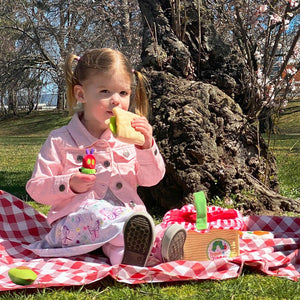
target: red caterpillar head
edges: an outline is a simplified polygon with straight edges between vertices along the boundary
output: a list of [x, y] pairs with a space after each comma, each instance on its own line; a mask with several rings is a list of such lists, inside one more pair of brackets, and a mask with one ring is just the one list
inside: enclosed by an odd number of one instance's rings
[[88, 169], [95, 169], [95, 165], [96, 163], [95, 158], [93, 154], [94, 153], [94, 149], [92, 148], [90, 152], [87, 148], [86, 150], [86, 154], [83, 159], [82, 166], [83, 168]]

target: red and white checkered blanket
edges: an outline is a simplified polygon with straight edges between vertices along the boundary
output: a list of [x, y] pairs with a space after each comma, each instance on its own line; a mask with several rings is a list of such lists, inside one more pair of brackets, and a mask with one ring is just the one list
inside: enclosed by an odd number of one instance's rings
[[263, 230], [274, 232], [274, 239], [246, 239], [240, 241], [240, 247], [241, 255], [237, 257], [212, 261], [177, 261], [161, 264], [151, 267], [140, 267], [124, 265], [109, 266], [104, 259], [92, 254], [69, 258], [40, 258], [24, 247], [39, 239], [50, 230], [45, 216], [41, 214], [16, 197], [0, 190], [0, 291], [20, 289], [25, 287], [16, 285], [8, 277], [8, 271], [12, 268], [19, 266], [26, 266], [34, 270], [38, 275], [37, 280], [31, 285], [25, 288], [40, 288], [54, 286], [78, 286], [95, 282], [109, 276], [120, 282], [131, 284], [193, 280], [208, 279], [215, 279], [220, 280], [238, 277], [244, 265], [248, 265], [269, 275], [285, 277], [297, 281], [300, 276], [300, 218], [284, 217], [258, 216], [245, 217], [244, 220], [248, 230]]

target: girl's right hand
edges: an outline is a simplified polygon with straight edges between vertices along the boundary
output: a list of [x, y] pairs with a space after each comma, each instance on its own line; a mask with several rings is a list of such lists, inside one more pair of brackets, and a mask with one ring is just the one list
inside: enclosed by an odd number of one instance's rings
[[78, 171], [72, 175], [69, 182], [70, 187], [74, 193], [82, 193], [86, 192], [91, 189], [94, 185], [96, 180], [96, 176], [92, 174], [88, 174], [82, 173]]

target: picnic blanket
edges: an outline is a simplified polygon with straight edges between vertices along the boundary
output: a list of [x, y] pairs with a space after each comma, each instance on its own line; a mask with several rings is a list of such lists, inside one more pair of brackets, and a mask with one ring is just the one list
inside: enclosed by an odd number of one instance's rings
[[142, 267], [123, 265], [109, 265], [106, 259], [97, 255], [90, 254], [66, 258], [40, 258], [26, 248], [29, 244], [38, 240], [50, 230], [46, 217], [13, 195], [0, 190], [0, 291], [21, 289], [25, 287], [14, 284], [7, 275], [9, 270], [18, 266], [27, 266], [36, 272], [38, 276], [34, 283], [26, 288], [39, 288], [65, 286], [78, 286], [93, 283], [109, 276], [120, 282], [132, 284], [213, 279], [222, 280], [237, 277], [241, 274], [244, 264], [269, 275], [284, 277], [296, 281], [300, 278], [300, 218], [263, 216], [248, 216], [243, 219], [248, 230], [262, 230], [271, 231], [274, 235], [274, 239], [248, 239], [240, 240], [240, 256], [231, 258], [223, 258], [212, 261], [177, 261], [155, 265], [151, 267]]

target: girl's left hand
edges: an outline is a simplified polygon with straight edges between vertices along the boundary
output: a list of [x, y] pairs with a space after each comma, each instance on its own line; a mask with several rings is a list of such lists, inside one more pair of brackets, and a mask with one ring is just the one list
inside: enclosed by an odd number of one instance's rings
[[140, 132], [144, 135], [145, 139], [145, 142], [143, 146], [140, 147], [143, 149], [148, 149], [152, 147], [153, 143], [153, 131], [152, 127], [149, 123], [146, 117], [141, 117], [133, 120], [132, 120], [131, 124], [134, 129]]

